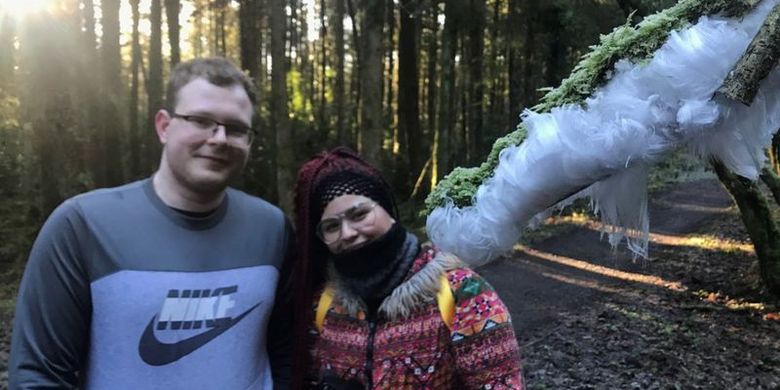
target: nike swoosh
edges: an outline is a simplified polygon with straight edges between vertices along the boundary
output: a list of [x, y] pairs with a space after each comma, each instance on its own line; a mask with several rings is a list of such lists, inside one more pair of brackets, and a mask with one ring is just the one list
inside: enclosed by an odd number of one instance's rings
[[193, 352], [217, 337], [239, 322], [253, 310], [263, 302], [259, 302], [240, 315], [227, 321], [218, 321], [216, 326], [207, 331], [186, 339], [173, 343], [164, 343], [159, 341], [154, 334], [154, 327], [156, 316], [152, 318], [145, 330], [139, 342], [139, 354], [142, 360], [148, 364], [154, 366], [160, 366], [172, 363]]

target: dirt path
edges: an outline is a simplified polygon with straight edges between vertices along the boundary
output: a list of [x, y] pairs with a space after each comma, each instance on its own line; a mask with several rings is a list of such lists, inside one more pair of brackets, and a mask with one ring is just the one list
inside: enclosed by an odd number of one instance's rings
[[[561, 224], [556, 235], [521, 248], [510, 256], [478, 269], [494, 286], [510, 309], [524, 357], [526, 382], [531, 389], [701, 388], [712, 389], [755, 388], [780, 389], [780, 360], [776, 352], [780, 346], [780, 322], [762, 318], [777, 306], [750, 306], [746, 300], [765, 299], [749, 282], [755, 259], [740, 227], [731, 199], [716, 180], [706, 180], [680, 184], [654, 197], [650, 205], [651, 231], [650, 259], [633, 261], [627, 249], [612, 250], [590, 222]], [[732, 294], [746, 295], [740, 300], [733, 300]]]

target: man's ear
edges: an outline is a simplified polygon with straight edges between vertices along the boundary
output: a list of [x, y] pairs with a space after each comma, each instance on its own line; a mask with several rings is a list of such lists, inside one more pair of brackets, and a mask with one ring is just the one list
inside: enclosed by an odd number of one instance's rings
[[161, 144], [165, 145], [167, 143], [168, 135], [167, 129], [169, 125], [172, 118], [168, 112], [168, 111], [164, 109], [160, 109], [155, 115], [154, 121], [155, 125], [155, 129]]

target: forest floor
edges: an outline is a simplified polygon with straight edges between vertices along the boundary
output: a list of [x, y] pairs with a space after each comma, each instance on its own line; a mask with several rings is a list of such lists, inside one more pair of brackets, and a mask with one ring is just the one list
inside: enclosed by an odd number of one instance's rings
[[528, 389], [780, 389], [780, 300], [762, 290], [758, 275], [757, 260], [733, 202], [717, 180], [700, 180], [676, 185], [652, 196], [650, 201], [651, 239], [648, 260], [633, 260], [627, 249], [612, 250], [606, 240], [599, 240], [598, 223], [583, 217], [572, 216], [551, 218], [547, 226], [520, 245], [512, 255], [478, 269], [494, 286], [511, 311], [523, 358], [525, 380]]
[[[551, 218], [545, 227], [530, 234], [512, 255], [478, 269], [496, 288], [511, 311], [523, 357], [525, 381], [528, 389], [779, 389], [780, 382], [780, 299], [772, 297], [762, 290], [758, 276], [757, 262], [735, 206], [716, 180], [701, 180], [675, 185], [652, 196], [650, 204], [651, 231], [650, 258], [636, 260], [624, 249], [613, 251], [605, 240], [599, 240], [598, 223], [583, 217], [572, 216]], [[6, 389], [11, 313], [0, 309], [0, 389]]]

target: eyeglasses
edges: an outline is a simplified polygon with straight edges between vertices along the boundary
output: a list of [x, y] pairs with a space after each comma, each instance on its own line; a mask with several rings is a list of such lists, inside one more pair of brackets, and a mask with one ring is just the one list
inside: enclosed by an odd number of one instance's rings
[[195, 128], [204, 132], [210, 132], [212, 137], [221, 125], [224, 129], [227, 140], [231, 143], [243, 145], [248, 145], [252, 143], [256, 132], [253, 129], [242, 124], [234, 123], [223, 123], [207, 117], [196, 115], [186, 115], [175, 113], [170, 114], [174, 118], [182, 119], [192, 124]]
[[319, 238], [326, 244], [331, 244], [341, 239], [342, 225], [345, 221], [349, 227], [359, 231], [370, 227], [374, 225], [375, 216], [373, 211], [377, 204], [374, 202], [362, 202], [338, 214], [323, 219], [318, 223], [316, 231]]

